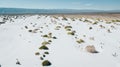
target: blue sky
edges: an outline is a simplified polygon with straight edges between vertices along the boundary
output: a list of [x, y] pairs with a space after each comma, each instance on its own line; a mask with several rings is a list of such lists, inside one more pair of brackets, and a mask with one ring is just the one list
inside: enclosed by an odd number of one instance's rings
[[43, 9], [91, 9], [106, 10], [120, 10], [120, 0], [0, 0], [0, 7], [15, 8], [28, 8]]

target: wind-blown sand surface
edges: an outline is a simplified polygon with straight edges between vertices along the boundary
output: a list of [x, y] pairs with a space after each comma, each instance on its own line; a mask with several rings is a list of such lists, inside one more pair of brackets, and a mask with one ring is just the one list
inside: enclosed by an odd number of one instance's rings
[[[120, 32], [120, 16], [119, 14], [105, 15], [98, 15], [94, 14], [96, 15], [12, 15], [1, 15], [0, 18], [0, 63], [1, 67], [47, 67], [45, 66], [52, 67], [120, 67], [120, 36], [119, 38]], [[107, 21], [110, 20], [112, 21]]]
[[53, 16], [57, 16], [55, 17], [62, 16], [63, 16], [71, 18], [84, 18], [82, 17], [86, 18], [95, 19], [93, 20], [99, 19], [108, 21], [115, 20], [120, 20], [120, 14], [67, 14], [59, 15], [61, 14], [57, 14], [55, 15], [51, 15]]

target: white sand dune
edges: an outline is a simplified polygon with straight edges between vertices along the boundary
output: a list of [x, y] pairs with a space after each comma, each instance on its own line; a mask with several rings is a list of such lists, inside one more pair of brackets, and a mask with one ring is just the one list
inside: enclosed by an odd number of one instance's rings
[[[96, 20], [88, 19], [86, 18], [78, 18], [74, 19], [74, 21], [69, 18], [58, 17], [56, 18], [52, 16], [34, 15], [28, 15], [22, 16], [24, 15], [18, 16], [20, 15], [16, 16], [9, 16], [9, 19], [6, 20], [5, 24], [1, 24], [0, 27], [0, 63], [1, 67], [43, 67], [42, 64], [42, 63], [44, 60], [48, 60], [53, 64], [48, 67], [120, 67], [120, 36], [119, 38], [120, 32], [120, 23], [118, 22], [114, 22], [109, 24], [104, 21], [105, 22], [99, 21], [97, 19], [97, 22], [99, 23], [93, 24]], [[95, 50], [99, 52], [97, 53], [90, 53], [86, 51], [86, 46], [88, 46], [91, 45], [95, 46]], [[43, 42], [50, 40], [51, 40], [50, 44], [45, 45], [50, 49], [48, 50], [42, 50], [38, 48], [41, 47]], [[58, 39], [56, 39], [49, 37], [41, 37], [44, 35], [49, 35], [47, 34], [52, 33], [52, 37], [56, 37]], [[65, 26], [71, 26], [70, 31], [66, 31]], [[85, 42], [79, 43], [75, 42], [79, 39], [85, 40], [83, 41]], [[74, 35], [67, 34], [69, 33], [67, 32], [72, 32], [71, 31], [75, 31]], [[16, 65], [17, 59], [16, 61], [17, 58], [21, 65], [17, 64]], [[56, 30], [55, 31], [56, 26], [60, 26], [61, 27]], [[40, 53], [40, 55], [35, 55], [36, 51]], [[3, 16], [0, 17], [0, 22], [2, 22]], [[49, 52], [49, 54], [44, 54], [44, 52]], [[42, 61], [40, 58], [41, 56], [43, 59]], [[89, 20], [87, 21], [85, 21], [85, 19]], [[32, 30], [31, 32], [28, 30]], [[12, 21], [10, 20], [11, 18], [12, 20]], [[42, 56], [45, 55], [45, 57]]]

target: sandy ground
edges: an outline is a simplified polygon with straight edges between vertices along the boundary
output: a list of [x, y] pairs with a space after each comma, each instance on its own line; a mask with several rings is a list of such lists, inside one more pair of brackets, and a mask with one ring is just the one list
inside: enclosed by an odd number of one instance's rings
[[83, 18], [88, 18], [96, 20], [101, 19], [102, 20], [109, 21], [116, 20], [120, 20], [120, 14], [58, 14], [54, 15], [51, 15], [56, 17], [61, 16], [72, 18], [80, 18], [85, 17]]

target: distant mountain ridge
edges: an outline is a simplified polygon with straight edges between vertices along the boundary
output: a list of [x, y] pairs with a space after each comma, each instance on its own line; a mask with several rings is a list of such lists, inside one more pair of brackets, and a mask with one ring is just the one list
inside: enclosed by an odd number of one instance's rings
[[81, 10], [73, 9], [33, 9], [19, 8], [0, 8], [0, 14], [61, 14], [64, 13], [62, 14], [67, 13], [69, 14], [70, 13], [120, 13], [120, 10], [93, 10], [85, 9]]

